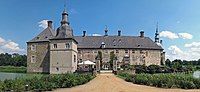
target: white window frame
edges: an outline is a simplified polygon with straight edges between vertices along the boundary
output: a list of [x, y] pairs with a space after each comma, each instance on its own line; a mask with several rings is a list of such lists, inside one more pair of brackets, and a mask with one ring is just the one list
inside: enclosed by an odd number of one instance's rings
[[70, 43], [66, 43], [65, 46], [65, 48], [70, 49], [71, 46]]
[[36, 51], [36, 46], [37, 45], [33, 44], [31, 46], [31, 51]]
[[57, 48], [57, 44], [53, 44], [53, 48]]
[[36, 57], [37, 56], [33, 55], [31, 57], [31, 63], [35, 63], [36, 61]]
[[78, 61], [76, 59], [76, 55], [74, 55], [74, 62]]

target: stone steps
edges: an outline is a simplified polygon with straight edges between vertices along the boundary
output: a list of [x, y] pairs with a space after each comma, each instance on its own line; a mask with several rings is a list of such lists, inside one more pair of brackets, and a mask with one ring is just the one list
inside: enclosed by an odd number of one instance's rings
[[101, 70], [100, 73], [103, 74], [109, 74], [114, 72], [111, 70]]

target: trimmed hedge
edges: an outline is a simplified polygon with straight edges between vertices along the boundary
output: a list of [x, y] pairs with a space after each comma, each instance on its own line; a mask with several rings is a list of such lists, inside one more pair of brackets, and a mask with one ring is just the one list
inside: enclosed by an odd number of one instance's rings
[[[8, 80], [0, 81], [0, 92], [3, 91], [9, 91], [13, 90], [15, 92], [29, 91], [50, 91], [57, 88], [67, 88], [79, 85], [84, 84], [88, 82], [94, 78], [94, 77], [96, 77], [91, 74], [63, 74], [57, 75], [57, 74], [55, 75], [44, 75], [40, 77], [35, 76], [31, 78], [21, 78], [13, 80]], [[25, 86], [28, 85], [27, 87]]]
[[163, 88], [174, 88], [191, 89], [200, 89], [200, 79], [194, 78], [190, 75], [188, 74], [179, 74], [181, 73], [174, 74], [170, 73], [172, 74], [138, 74], [134, 75], [121, 73], [122, 74], [118, 74], [118, 76], [122, 77], [124, 79], [129, 82], [132, 82], [136, 84], [152, 86]]
[[136, 65], [134, 66], [135, 70], [135, 73], [139, 74], [142, 73], [156, 74], [157, 73], [183, 73], [181, 72], [190, 73], [194, 71], [194, 69], [193, 68], [188, 66], [175, 68], [165, 67], [167, 66], [152, 65], [148, 66], [142, 65]]
[[13, 73], [26, 73], [26, 67], [20, 66], [22, 67], [9, 66], [0, 66], [0, 72], [4, 72]]

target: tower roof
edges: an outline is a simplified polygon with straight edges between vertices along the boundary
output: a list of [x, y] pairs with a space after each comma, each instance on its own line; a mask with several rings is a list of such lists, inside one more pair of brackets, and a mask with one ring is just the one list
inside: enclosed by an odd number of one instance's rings
[[73, 31], [69, 24], [68, 17], [68, 15], [66, 10], [65, 8], [62, 14], [62, 18], [60, 27], [57, 28], [55, 37], [52, 39], [60, 39], [69, 38], [73, 38]]
[[54, 37], [54, 31], [49, 27], [48, 27], [45, 29], [38, 35], [34, 38], [32, 40], [28, 41], [28, 43], [35, 42], [41, 42], [50, 41], [48, 40]]

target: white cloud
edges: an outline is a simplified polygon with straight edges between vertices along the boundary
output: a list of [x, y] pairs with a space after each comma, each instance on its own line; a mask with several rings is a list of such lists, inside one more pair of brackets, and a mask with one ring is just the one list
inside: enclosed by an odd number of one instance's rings
[[189, 44], [185, 44], [185, 47], [189, 47], [187, 48], [194, 47], [199, 47], [200, 49], [200, 42], [193, 42]]
[[169, 58], [171, 60], [177, 59], [186, 60], [196, 60], [200, 59], [200, 44], [199, 46], [195, 44], [197, 42], [194, 42], [190, 44], [185, 44], [185, 47], [188, 47], [183, 49], [185, 50], [182, 50], [178, 47], [175, 45], [170, 46], [168, 49], [168, 50], [166, 54], [166, 58]]
[[20, 45], [10, 40], [6, 40], [0, 37], [0, 53], [17, 53], [24, 54], [25, 52], [25, 50], [20, 48], [19, 46]]
[[46, 22], [49, 20], [43, 20], [39, 22], [38, 23], [40, 28], [44, 29], [48, 27], [48, 23]]
[[182, 54], [183, 54], [183, 51], [175, 45], [173, 45], [171, 46], [167, 49], [171, 51], [171, 54], [175, 55]]
[[0, 45], [1, 45], [6, 41], [4, 39], [0, 37]]
[[185, 39], [192, 39], [193, 37], [191, 34], [187, 33], [178, 33], [179, 37]]
[[92, 36], [103, 36], [100, 34], [92, 34]]
[[163, 37], [171, 39], [175, 39], [179, 38], [186, 39], [192, 39], [193, 37], [194, 36], [188, 33], [176, 33], [169, 31], [162, 31], [161, 33], [160, 31], [160, 35], [159, 33], [160, 37]]
[[160, 31], [160, 35], [159, 33], [160, 37], [165, 37], [170, 39], [174, 39], [179, 38], [177, 34], [169, 31], [162, 31], [161, 33]]

